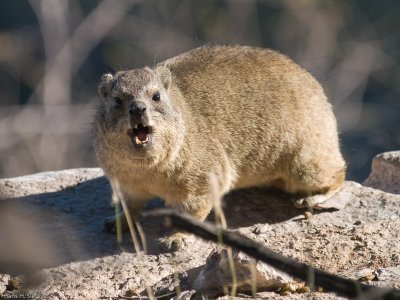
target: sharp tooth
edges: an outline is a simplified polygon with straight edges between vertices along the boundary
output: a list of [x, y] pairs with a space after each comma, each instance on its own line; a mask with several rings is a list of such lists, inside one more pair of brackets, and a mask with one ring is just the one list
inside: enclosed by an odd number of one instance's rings
[[137, 129], [138, 128], [138, 124], [136, 124], [134, 128]]
[[140, 144], [140, 139], [139, 141], [138, 137], [135, 137], [135, 142], [136, 144]]

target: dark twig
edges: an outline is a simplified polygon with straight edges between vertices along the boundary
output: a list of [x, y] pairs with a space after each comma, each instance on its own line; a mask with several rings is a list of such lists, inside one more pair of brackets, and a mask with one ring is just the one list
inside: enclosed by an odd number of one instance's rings
[[[307, 282], [311, 266], [286, 257], [269, 249], [258, 243], [243, 236], [238, 233], [220, 229], [210, 223], [197, 221], [189, 216], [181, 214], [171, 209], [156, 209], [142, 213], [144, 217], [163, 217], [167, 219], [166, 223], [172, 226], [194, 234], [204, 239], [218, 242], [218, 235], [222, 236], [223, 244], [234, 247], [244, 253], [268, 264], [282, 271]], [[346, 297], [366, 300], [393, 299], [400, 299], [400, 291], [395, 289], [387, 288], [381, 288], [363, 284], [353, 280], [340, 277], [315, 268], [313, 268], [315, 286], [323, 287], [325, 291], [333, 292]]]

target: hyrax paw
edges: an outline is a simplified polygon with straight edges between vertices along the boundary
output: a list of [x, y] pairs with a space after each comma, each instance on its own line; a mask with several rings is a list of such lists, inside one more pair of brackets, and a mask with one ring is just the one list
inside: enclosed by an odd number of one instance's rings
[[159, 241], [161, 248], [166, 251], [171, 252], [177, 251], [182, 249], [186, 245], [186, 241], [187, 235], [182, 233], [175, 233], [170, 236], [165, 238], [160, 238]]
[[104, 220], [103, 224], [103, 228], [105, 232], [114, 233], [118, 232], [117, 231], [117, 223], [118, 225], [117, 218], [121, 219], [120, 220], [121, 228], [122, 232], [126, 232], [129, 228], [125, 217], [124, 214], [119, 214], [121, 215], [109, 217]]
[[322, 204], [323, 203], [329, 199], [329, 196], [322, 194], [320, 195], [316, 195], [299, 199], [295, 199], [294, 201], [294, 205], [298, 208], [310, 208], [318, 206], [318, 204]]

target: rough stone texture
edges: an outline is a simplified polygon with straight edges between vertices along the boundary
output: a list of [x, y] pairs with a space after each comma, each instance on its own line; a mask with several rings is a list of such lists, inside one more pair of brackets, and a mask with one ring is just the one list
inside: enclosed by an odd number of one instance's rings
[[[155, 241], [160, 236], [162, 224], [153, 220], [141, 220], [149, 249], [147, 255], [134, 254], [129, 234], [125, 234], [122, 244], [118, 245], [116, 236], [102, 232], [102, 223], [105, 217], [113, 215], [114, 209], [110, 204], [110, 188], [100, 169], [77, 169], [57, 172], [52, 172], [11, 179], [0, 180], [0, 191], [5, 199], [0, 201], [0, 273], [9, 275], [0, 275], [0, 295], [36, 294], [45, 299], [94, 299], [124, 296], [146, 295], [150, 286], [156, 295], [167, 294], [177, 290], [188, 291], [185, 298], [189, 299], [193, 292], [193, 282], [203, 268], [208, 256], [220, 247], [193, 237], [183, 250], [173, 254], [160, 252]], [[253, 189], [234, 191], [224, 198], [224, 209], [229, 227], [283, 254], [336, 274], [364, 281], [370, 284], [400, 288], [400, 196], [361, 186], [347, 181], [345, 187], [335, 196], [342, 204], [344, 199], [347, 204], [342, 210], [328, 209], [307, 214], [305, 209], [295, 208], [288, 195], [263, 189]], [[283, 296], [275, 292], [258, 293], [259, 298], [280, 299], [311, 299], [308, 293], [287, 293]], [[317, 299], [342, 299], [331, 293], [314, 292], [311, 296]], [[38, 268], [43, 270], [30, 276], [17, 275], [23, 272], [31, 272]], [[156, 200], [148, 204], [147, 209], [161, 204]]]
[[2, 295], [6, 290], [11, 278], [11, 276], [7, 274], [0, 274], [0, 295]]
[[275, 291], [281, 288], [286, 283], [290, 283], [294, 281], [292, 277], [270, 266], [257, 261], [240, 252], [232, 249], [230, 253], [224, 248], [222, 251], [216, 251], [211, 253], [200, 273], [195, 280], [192, 286], [194, 289], [206, 295], [210, 298], [214, 298], [224, 292], [224, 288], [232, 289], [233, 285], [231, 266], [234, 268], [236, 282], [235, 286], [237, 293], [252, 293], [252, 286], [256, 286], [258, 291]]
[[54, 192], [62, 190], [66, 188], [75, 186], [85, 181], [104, 175], [104, 172], [99, 168], [82, 168], [78, 169], [74, 169], [55, 172], [45, 172], [13, 178], [0, 179], [0, 199], [13, 197], [12, 198], [36, 194]]
[[364, 185], [382, 190], [391, 193], [400, 194], [400, 151], [394, 151], [390, 152], [386, 152], [378, 155], [373, 159], [372, 165], [372, 169], [371, 173], [367, 179], [365, 180]]

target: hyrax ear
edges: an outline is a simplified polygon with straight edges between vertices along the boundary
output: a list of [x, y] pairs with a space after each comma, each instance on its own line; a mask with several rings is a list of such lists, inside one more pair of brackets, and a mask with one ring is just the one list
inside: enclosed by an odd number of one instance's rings
[[108, 73], [103, 75], [102, 75], [98, 89], [99, 94], [102, 99], [103, 99], [107, 98], [110, 93], [111, 93], [112, 85], [114, 81], [114, 77], [112, 74]]
[[169, 87], [171, 82], [171, 74], [170, 70], [166, 67], [162, 66], [158, 66], [155, 71], [161, 82], [166, 90], [168, 90]]

